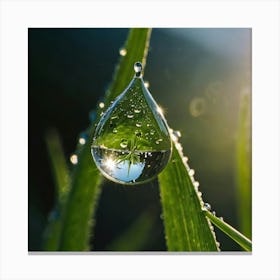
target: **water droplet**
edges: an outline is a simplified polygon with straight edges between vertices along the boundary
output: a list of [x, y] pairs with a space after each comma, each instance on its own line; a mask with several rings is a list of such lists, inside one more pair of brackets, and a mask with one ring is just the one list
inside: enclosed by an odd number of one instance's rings
[[122, 56], [126, 56], [127, 52], [128, 51], [124, 48], [122, 48], [119, 50], [119, 54]]
[[192, 169], [189, 170], [189, 175], [192, 176], [195, 174], [195, 171]]
[[186, 164], [188, 161], [188, 157], [184, 156], [183, 159], [183, 160]]
[[134, 65], [134, 70], [136, 74], [137, 77], [139, 77], [141, 73], [142, 69], [142, 64], [140, 62], [136, 62]]
[[162, 143], [163, 139], [159, 138], [161, 139], [157, 139], [156, 142], [156, 144], [160, 144], [161, 141]]
[[105, 106], [106, 105], [102, 102], [99, 103], [99, 108], [104, 108]]
[[173, 131], [174, 136], [178, 138], [182, 137], [181, 136], [181, 132], [179, 131]]
[[211, 205], [208, 203], [204, 203], [204, 206], [205, 210], [210, 211], [211, 209]]
[[150, 85], [148, 81], [145, 81], [144, 84], [146, 88], [149, 88]]
[[84, 145], [86, 142], [88, 138], [88, 134], [85, 130], [84, 132], [81, 132], [79, 136], [79, 141], [78, 139], [79, 143], [79, 144]]
[[126, 139], [122, 139], [120, 145], [122, 148], [126, 148], [128, 145], [128, 140]]
[[216, 212], [214, 211], [211, 213], [215, 216], [216, 216]]
[[[98, 168], [104, 176], [113, 181], [118, 183], [131, 185], [143, 183], [151, 180], [157, 176], [166, 166], [171, 156], [171, 140], [168, 127], [163, 116], [157, 113], [158, 106], [145, 86], [141, 75], [142, 67], [141, 63], [135, 63], [134, 68], [136, 74], [124, 92], [119, 95], [113, 103], [104, 113], [95, 130], [91, 150], [93, 158]], [[113, 119], [114, 115], [119, 117]]]
[[78, 162], [78, 156], [76, 154], [72, 154], [70, 157], [70, 162], [74, 165], [76, 165]]
[[79, 142], [82, 146], [83, 145], [86, 143], [86, 139], [84, 138], [79, 138]]

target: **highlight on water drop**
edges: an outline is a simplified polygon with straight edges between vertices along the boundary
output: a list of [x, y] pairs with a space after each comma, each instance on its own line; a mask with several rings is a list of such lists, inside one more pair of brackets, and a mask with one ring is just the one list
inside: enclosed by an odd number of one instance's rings
[[162, 112], [145, 85], [142, 76], [142, 64], [137, 61], [134, 65], [135, 75], [125, 90], [116, 99], [103, 114], [95, 130], [91, 150], [92, 156], [95, 163], [98, 168], [105, 177], [117, 183], [129, 185], [139, 184], [147, 182], [155, 178], [165, 167], [170, 159], [172, 150], [171, 139], [168, 126]]

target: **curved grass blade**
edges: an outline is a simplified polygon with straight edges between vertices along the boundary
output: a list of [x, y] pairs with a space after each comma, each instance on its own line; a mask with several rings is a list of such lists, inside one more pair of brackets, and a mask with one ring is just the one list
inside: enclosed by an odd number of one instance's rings
[[203, 203], [194, 186], [188, 171], [189, 168], [181, 153], [177, 149], [179, 142], [175, 146], [173, 142], [173, 151], [171, 160], [164, 171], [159, 176], [160, 192], [163, 211], [164, 222], [167, 245], [169, 251], [217, 251], [219, 250], [216, 243], [214, 231], [211, 230], [210, 225], [203, 213], [202, 209]]
[[[94, 130], [93, 124], [89, 131], [89, 139], [76, 153], [78, 156], [78, 164], [74, 166], [71, 178], [71, 190], [68, 199], [62, 229], [59, 250], [68, 251], [82, 251], [89, 250], [89, 245], [90, 234], [93, 223], [92, 217], [94, 216], [96, 206], [100, 192], [100, 184], [102, 179], [100, 174], [93, 162], [90, 151], [91, 141]], [[142, 28], [140, 29], [132, 29], [129, 34], [125, 47], [127, 52], [126, 56], [122, 56], [115, 71], [112, 83], [109, 89], [106, 93], [104, 102], [105, 106], [104, 111], [111, 101], [123, 91], [133, 76], [131, 69], [136, 61], [142, 61], [144, 67], [148, 49], [151, 30]], [[99, 110], [97, 113], [98, 117], [101, 111]]]
[[221, 230], [232, 239], [236, 242], [244, 249], [247, 251], [252, 251], [252, 242], [246, 237], [231, 226], [208, 211], [205, 211], [205, 215], [209, 218], [211, 222]]

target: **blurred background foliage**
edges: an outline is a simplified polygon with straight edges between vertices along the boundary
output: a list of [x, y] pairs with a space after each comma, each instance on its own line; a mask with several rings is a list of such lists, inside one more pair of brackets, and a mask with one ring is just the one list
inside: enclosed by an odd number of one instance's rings
[[[216, 213], [247, 236], [251, 237], [251, 58], [251, 29], [173, 29], [153, 29], [144, 80], [149, 82], [151, 92], [156, 100], [163, 108], [170, 127], [181, 132], [181, 142], [188, 157], [190, 166], [195, 170], [195, 178], [199, 181], [204, 201], [209, 202]], [[122, 47], [127, 37], [129, 29], [49, 29], [31, 28], [28, 35], [28, 104], [29, 108], [28, 191], [28, 245], [30, 251], [42, 250], [42, 239], [44, 230], [55, 202], [55, 185], [47, 150], [45, 136], [48, 129], [55, 128], [59, 133], [69, 168], [71, 168], [70, 157], [76, 147], [79, 134], [89, 126], [89, 114], [103, 98], [106, 88], [109, 84]], [[96, 215], [96, 225], [94, 229], [94, 243], [91, 250], [146, 250], [151, 251], [166, 250], [157, 179], [148, 184], [128, 188], [105, 180]], [[239, 246], [216, 229], [217, 238], [221, 245], [221, 249], [231, 251], [240, 250]]]

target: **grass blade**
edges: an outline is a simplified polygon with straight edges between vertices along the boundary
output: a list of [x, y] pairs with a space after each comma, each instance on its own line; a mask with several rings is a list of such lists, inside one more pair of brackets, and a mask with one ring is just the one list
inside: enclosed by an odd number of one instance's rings
[[[211, 229], [208, 221], [203, 214], [202, 207], [203, 203], [194, 186], [188, 172], [188, 167], [181, 154], [173, 144], [173, 152], [171, 160], [164, 171], [159, 176], [161, 201], [163, 210], [164, 222], [168, 251], [216, 251], [218, 250], [215, 238], [215, 234]], [[178, 148], [179, 143], [175, 144]]]
[[240, 229], [245, 235], [251, 238], [252, 234], [252, 198], [251, 194], [252, 190], [251, 185], [252, 182], [251, 177], [251, 129], [250, 125], [251, 121], [251, 117], [250, 113], [251, 109], [250, 102], [251, 104], [250, 95], [248, 92], [243, 92], [241, 96], [239, 118], [238, 132], [237, 155], [237, 181], [238, 209], [238, 215], [239, 219]]
[[232, 239], [236, 242], [244, 249], [247, 251], [252, 251], [252, 242], [246, 237], [231, 226], [219, 218], [214, 215], [210, 212], [209, 211], [205, 211], [205, 215], [209, 218], [211, 222], [221, 230]]
[[152, 214], [148, 211], [143, 213], [118, 237], [110, 243], [107, 247], [107, 251], [141, 251], [144, 246], [151, 237], [153, 226], [155, 221], [155, 217], [150, 215]]
[[57, 131], [53, 129], [46, 133], [46, 143], [50, 161], [55, 181], [56, 191], [56, 195], [57, 199], [55, 207], [49, 216], [49, 223], [44, 233], [44, 245], [44, 250], [51, 251], [56, 250], [58, 246], [60, 238], [61, 230], [62, 214], [61, 212], [64, 207], [65, 202], [69, 191], [69, 172], [66, 161], [64, 155], [62, 146], [60, 138]]
[[64, 156], [63, 148], [62, 147], [61, 140], [56, 130], [52, 129], [53, 130], [49, 130], [46, 134], [46, 143], [48, 152], [55, 181], [57, 195], [59, 202], [63, 201], [67, 195], [69, 191], [69, 172], [65, 157]]
[[[89, 241], [91, 229], [93, 225], [92, 216], [93, 218], [100, 191], [100, 184], [102, 179], [100, 174], [93, 162], [90, 152], [91, 141], [94, 130], [94, 125], [89, 129], [89, 140], [77, 151], [78, 163], [74, 167], [71, 179], [71, 190], [68, 198], [63, 225], [60, 245], [59, 250], [68, 251], [82, 251], [89, 250]], [[127, 52], [126, 56], [122, 56], [116, 68], [111, 86], [107, 92], [104, 100], [105, 106], [104, 110], [116, 96], [118, 96], [126, 87], [133, 75], [133, 66], [136, 61], [142, 61], [144, 67], [148, 48], [151, 30], [142, 28], [140, 29], [132, 29], [129, 34], [125, 47]], [[96, 115], [100, 116], [100, 108]]]

